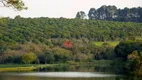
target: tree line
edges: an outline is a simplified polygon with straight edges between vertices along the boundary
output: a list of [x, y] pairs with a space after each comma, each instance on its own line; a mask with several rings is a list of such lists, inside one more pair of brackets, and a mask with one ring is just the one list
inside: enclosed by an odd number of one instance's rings
[[[124, 9], [119, 9], [115, 6], [110, 6], [110, 5], [108, 6], [105, 5], [101, 6], [101, 7], [97, 9], [93, 8], [90, 9], [88, 13], [88, 16], [90, 20], [105, 20], [114, 21], [129, 22], [129, 21], [134, 22], [142, 22], [142, 9], [141, 7], [137, 7], [129, 8], [125, 7]], [[76, 18], [83, 19], [85, 19], [87, 16], [84, 11], [80, 11], [76, 14]]]

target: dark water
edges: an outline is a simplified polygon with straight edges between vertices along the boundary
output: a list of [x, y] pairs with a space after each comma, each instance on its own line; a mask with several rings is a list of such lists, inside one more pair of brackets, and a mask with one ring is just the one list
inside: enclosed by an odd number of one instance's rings
[[120, 74], [116, 74], [116, 70], [118, 70], [114, 68], [109, 66], [77, 66], [71, 65], [73, 66], [62, 66], [50, 67], [46, 68], [38, 69], [32, 72], [14, 72], [0, 73], [0, 80], [142, 80], [142, 79], [134, 78], [130, 78]]

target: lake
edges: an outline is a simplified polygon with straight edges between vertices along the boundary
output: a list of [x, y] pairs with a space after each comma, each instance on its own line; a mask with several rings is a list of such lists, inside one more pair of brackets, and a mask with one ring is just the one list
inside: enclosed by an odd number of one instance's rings
[[69, 66], [65, 65], [67, 66], [59, 66], [43, 68], [38, 69], [31, 72], [8, 72], [0, 73], [0, 80], [141, 80], [139, 79], [133, 78], [129, 79], [129, 78], [125, 76], [120, 74], [116, 74], [117, 69], [113, 68], [115, 67], [107, 66], [96, 66], [84, 65], [86, 66], [80, 65], [82, 66], [74, 65], [67, 65]]

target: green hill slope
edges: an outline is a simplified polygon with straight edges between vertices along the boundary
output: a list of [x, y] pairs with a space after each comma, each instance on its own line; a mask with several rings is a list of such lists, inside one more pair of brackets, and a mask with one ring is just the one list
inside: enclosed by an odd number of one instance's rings
[[141, 37], [142, 35], [142, 23], [124, 22], [118, 22], [106, 21], [92, 20], [88, 20], [70, 19], [65, 19], [63, 18], [59, 19], [41, 18], [22, 18], [18, 16], [14, 19], [12, 19], [6, 18], [0, 19], [0, 40], [6, 42], [16, 42], [23, 43], [27, 41], [31, 41], [35, 43], [38, 42], [46, 42], [47, 39], [56, 38], [73, 38], [77, 39], [84, 38], [88, 38], [89, 40], [98, 41], [114, 41], [118, 40], [131, 38], [132, 39], [136, 37]]
[[[36, 63], [40, 62], [41, 63], [65, 62], [68, 61], [92, 61], [92, 59], [110, 59], [114, 58], [113, 52], [113, 48], [117, 45], [120, 40], [125, 40], [130, 39], [134, 40], [136, 38], [141, 38], [142, 36], [142, 23], [126, 22], [115, 22], [111, 21], [95, 20], [88, 20], [72, 19], [58, 18], [60, 19], [50, 18], [23, 18], [19, 16], [18, 16], [13, 19], [7, 18], [1, 18], [0, 21], [0, 63], [22, 63], [22, 56], [25, 54], [33, 53], [31, 54], [36, 58], [38, 59], [34, 60], [30, 60], [33, 61]], [[103, 42], [108, 42], [107, 46], [102, 46]], [[93, 43], [98, 46], [95, 46], [91, 43]]]

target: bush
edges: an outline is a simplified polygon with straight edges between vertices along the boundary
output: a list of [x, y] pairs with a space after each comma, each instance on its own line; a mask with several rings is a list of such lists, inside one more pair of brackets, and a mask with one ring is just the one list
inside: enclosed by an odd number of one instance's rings
[[25, 64], [30, 64], [31, 63], [37, 59], [37, 57], [34, 53], [30, 52], [31, 53], [26, 53], [23, 55], [22, 56], [22, 62], [27, 63]]

